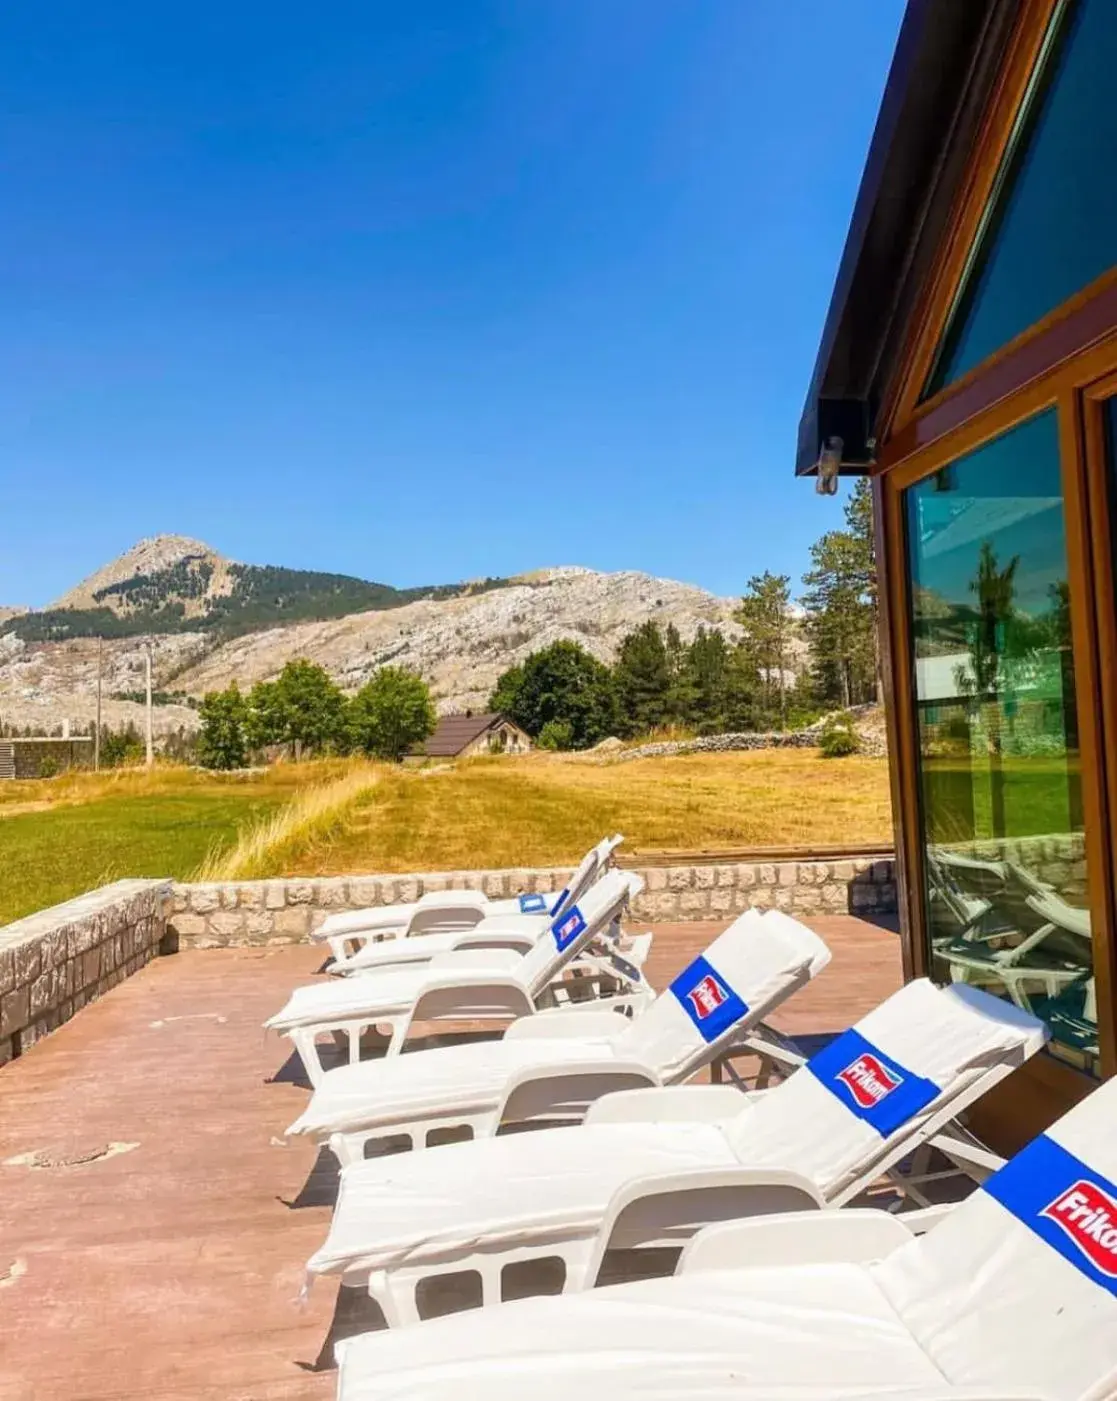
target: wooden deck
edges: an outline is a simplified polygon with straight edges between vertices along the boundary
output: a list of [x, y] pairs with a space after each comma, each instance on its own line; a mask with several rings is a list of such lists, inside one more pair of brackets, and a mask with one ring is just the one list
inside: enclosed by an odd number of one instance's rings
[[[261, 1024], [318, 965], [322, 951], [301, 947], [190, 952], [156, 961], [0, 1072], [0, 1401], [305, 1401], [334, 1395], [325, 1344], [333, 1323], [337, 1288], [321, 1283], [301, 1306], [302, 1264], [324, 1237], [330, 1210], [328, 1194], [307, 1187], [323, 1179], [312, 1145], [282, 1138], [308, 1094], [290, 1067], [287, 1043], [263, 1036]], [[900, 983], [899, 943], [892, 931], [848, 916], [812, 921], [834, 950], [832, 967], [779, 1014], [779, 1029], [799, 1035], [839, 1031]], [[659, 927], [648, 969], [652, 983], [661, 987], [721, 926], [687, 924]]]

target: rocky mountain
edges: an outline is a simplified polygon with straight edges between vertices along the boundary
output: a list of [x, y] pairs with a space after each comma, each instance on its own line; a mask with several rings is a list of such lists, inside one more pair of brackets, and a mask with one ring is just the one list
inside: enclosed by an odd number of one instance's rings
[[[274, 677], [291, 657], [306, 657], [323, 665], [343, 688], [352, 692], [386, 662], [410, 666], [427, 679], [442, 712], [483, 707], [500, 673], [529, 652], [563, 637], [576, 640], [604, 661], [612, 661], [622, 636], [649, 619], [676, 626], [687, 641], [701, 625], [719, 627], [730, 641], [741, 635], [731, 616], [736, 600], [720, 598], [693, 586], [631, 571], [603, 573], [576, 567], [546, 569], [516, 578], [405, 591], [334, 575], [236, 565], [201, 543], [177, 535], [144, 541], [62, 597], [49, 611], [30, 612], [0, 624], [0, 720], [9, 725], [52, 729], [65, 718], [80, 727], [95, 715], [99, 630], [104, 721], [114, 727], [142, 719], [143, 635], [151, 638], [158, 733], [196, 726], [196, 713], [188, 701], [236, 680], [242, 687]], [[358, 586], [383, 592], [376, 603], [352, 606], [361, 595]], [[345, 590], [320, 583], [325, 580], [346, 581]]]
[[500, 587], [507, 581], [498, 579], [398, 590], [391, 586], [341, 574], [242, 564], [217, 553], [204, 543], [183, 536], [163, 535], [142, 541], [78, 585], [45, 610], [31, 611], [0, 621], [0, 632], [13, 633], [26, 642], [58, 641], [85, 638], [122, 638], [200, 630], [225, 638], [275, 624], [340, 617], [360, 611], [396, 608], [416, 599], [452, 597]]

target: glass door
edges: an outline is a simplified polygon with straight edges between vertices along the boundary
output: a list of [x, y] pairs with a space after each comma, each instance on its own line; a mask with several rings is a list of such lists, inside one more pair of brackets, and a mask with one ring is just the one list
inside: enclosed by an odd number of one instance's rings
[[1051, 1054], [1093, 1075], [1099, 1072], [1098, 1010], [1082, 790], [1082, 770], [1058, 411], [1052, 406], [907, 488], [903, 493], [923, 877], [922, 897], [929, 970], [937, 980], [977, 985], [1041, 1017], [1051, 1030]]

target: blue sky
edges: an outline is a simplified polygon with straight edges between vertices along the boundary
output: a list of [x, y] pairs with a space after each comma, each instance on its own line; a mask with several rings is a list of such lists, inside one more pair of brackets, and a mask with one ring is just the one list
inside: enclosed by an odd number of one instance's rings
[[764, 567], [800, 575], [812, 540], [840, 521], [840, 509], [791, 476], [797, 423], [902, 10], [902, 0], [341, 0], [328, 4], [198, 0], [189, 6], [61, 1], [8, 7], [0, 19], [0, 300], [0, 486], [4, 495], [0, 601], [41, 605], [144, 534], [181, 531], [245, 561], [344, 571], [404, 586], [567, 563], [648, 570], [732, 594]]

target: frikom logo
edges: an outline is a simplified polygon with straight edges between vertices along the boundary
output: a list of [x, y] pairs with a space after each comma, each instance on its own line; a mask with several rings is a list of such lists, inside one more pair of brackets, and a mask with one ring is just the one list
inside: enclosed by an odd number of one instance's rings
[[726, 990], [714, 976], [706, 974], [686, 995], [692, 1004], [697, 1020], [703, 1020], [728, 1000], [729, 995]]
[[579, 910], [576, 906], [568, 913], [554, 929], [554, 936], [559, 949], [563, 948], [585, 929], [586, 925]]
[[884, 1066], [875, 1056], [865, 1052], [837, 1075], [836, 1079], [844, 1084], [859, 1107], [867, 1109], [873, 1108], [902, 1083], [902, 1079]]
[[1099, 1271], [1111, 1278], [1117, 1278], [1117, 1201], [1099, 1186], [1081, 1178], [1042, 1210], [1039, 1216], [1048, 1218], [1057, 1224], [1075, 1245]]

